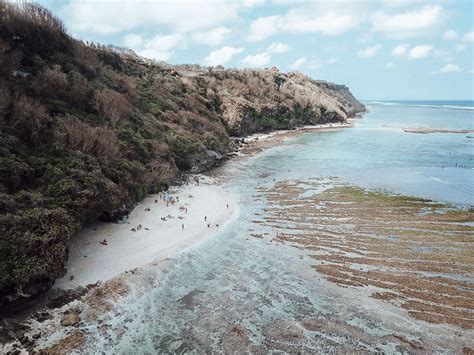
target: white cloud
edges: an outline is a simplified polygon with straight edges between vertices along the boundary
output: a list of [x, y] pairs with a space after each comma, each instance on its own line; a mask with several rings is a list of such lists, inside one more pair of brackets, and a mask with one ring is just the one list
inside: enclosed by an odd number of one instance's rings
[[394, 65], [394, 63], [392, 62], [387, 62], [385, 65], [386, 68], [392, 68]]
[[331, 58], [327, 60], [327, 63], [330, 64], [335, 64], [339, 62], [340, 61], [336, 58]]
[[142, 47], [143, 43], [143, 39], [140, 35], [134, 34], [127, 34], [123, 39], [123, 44], [127, 47], [132, 49], [136, 49]]
[[278, 33], [289, 33], [293, 34], [306, 33], [318, 33], [329, 36], [338, 35], [358, 27], [360, 20], [358, 15], [351, 11], [349, 4], [319, 3], [310, 3], [289, 10], [286, 14], [281, 15], [261, 17], [257, 19], [250, 24], [250, 34], [247, 39], [250, 41], [260, 41]]
[[123, 0], [119, 2], [112, 0], [104, 0], [102, 1], [72, 1], [64, 2], [60, 5], [59, 14], [67, 26], [72, 32], [82, 34], [104, 34], [123, 33], [137, 29], [149, 28], [155, 30], [160, 26], [166, 27], [173, 32], [186, 32], [208, 29], [238, 19], [238, 12], [244, 4], [238, 2], [210, 1], [203, 2], [193, 1], [174, 1], [170, 0], [154, 1]]
[[474, 42], [474, 31], [473, 31], [466, 33], [463, 37], [463, 41], [466, 42]]
[[273, 54], [281, 54], [289, 51], [290, 47], [286, 44], [279, 42], [273, 42], [267, 47], [266, 51], [253, 55], [249, 55], [242, 59], [242, 63], [249, 66], [254, 67], [262, 67], [270, 62]]
[[456, 45], [455, 50], [456, 52], [460, 52], [464, 51], [467, 47], [465, 44], [458, 44], [460, 45]]
[[396, 38], [406, 38], [413, 37], [428, 33], [435, 28], [441, 21], [443, 17], [443, 8], [437, 4], [433, 6], [426, 6], [420, 9], [412, 11], [407, 11], [394, 14], [388, 14], [382, 11], [376, 12], [372, 17], [372, 30], [375, 32], [379, 32], [384, 33], [387, 37]]
[[427, 57], [430, 53], [432, 51], [433, 47], [432, 45], [418, 45], [409, 50], [408, 55], [411, 59], [419, 59]]
[[448, 30], [444, 32], [442, 38], [445, 40], [455, 40], [459, 38], [459, 36], [457, 32], [453, 30]]
[[141, 55], [148, 58], [165, 61], [169, 60], [174, 53], [176, 48], [183, 46], [185, 42], [185, 36], [182, 34], [172, 34], [168, 35], [158, 35], [144, 41], [142, 48], [131, 48], [137, 51]]
[[215, 46], [220, 44], [225, 41], [225, 40], [229, 35], [232, 31], [230, 29], [224, 26], [220, 26], [215, 28], [208, 31], [204, 31], [198, 32], [192, 35], [192, 38], [197, 42], [201, 44], [207, 44], [205, 45]]
[[367, 47], [358, 51], [358, 56], [365, 59], [368, 58], [375, 56], [380, 49], [381, 49], [381, 45], [379, 44], [376, 45]]
[[254, 67], [261, 67], [269, 63], [271, 59], [271, 54], [268, 52], [262, 52], [264, 53], [260, 53], [253, 55], [249, 55], [242, 59], [242, 63], [249, 66]]
[[250, 28], [250, 34], [248, 40], [253, 42], [260, 41], [264, 39], [277, 33], [279, 25], [277, 24], [282, 21], [280, 16], [268, 16], [259, 18], [251, 23]]
[[290, 68], [293, 70], [298, 70], [306, 62], [306, 58], [305, 57], [301, 57], [297, 59], [290, 65]]
[[211, 52], [205, 59], [206, 64], [211, 65], [209, 66], [223, 65], [230, 61], [235, 55], [243, 51], [243, 48], [231, 47], [229, 46], [225, 46], [217, 50]]
[[279, 42], [273, 42], [268, 48], [268, 52], [276, 54], [280, 54], [289, 51], [290, 47], [286, 44]]
[[398, 44], [392, 51], [392, 55], [395, 56], [401, 56], [405, 54], [408, 50], [409, 49], [409, 45], [405, 43], [400, 43], [402, 44]]
[[251, 7], [259, 5], [263, 5], [265, 1], [266, 0], [243, 0], [242, 3], [244, 7]]
[[348, 31], [358, 26], [359, 22], [357, 18], [351, 14], [337, 13], [332, 11], [327, 13], [319, 14], [308, 13], [305, 9], [294, 9], [287, 14], [282, 24], [283, 31], [293, 33], [320, 33], [324, 35], [338, 35]]
[[457, 72], [461, 71], [461, 68], [456, 64], [448, 63], [450, 64], [445, 65], [444, 67], [440, 69], [440, 73], [450, 73]]

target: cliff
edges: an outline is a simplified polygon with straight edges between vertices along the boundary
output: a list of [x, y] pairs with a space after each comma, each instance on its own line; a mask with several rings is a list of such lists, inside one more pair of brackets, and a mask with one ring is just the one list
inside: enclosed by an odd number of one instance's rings
[[70, 37], [61, 23], [47, 10], [37, 5], [28, 3], [17, 5], [0, 1], [0, 302], [38, 293], [50, 287], [56, 278], [63, 275], [68, 253], [67, 241], [81, 226], [98, 218], [112, 220], [149, 194], [164, 188], [182, 173], [206, 170], [218, 163], [232, 150], [231, 136], [242, 136], [253, 132], [293, 128], [301, 125], [342, 121], [366, 109], [351, 94], [346, 87], [312, 79], [300, 73], [282, 73], [276, 70], [240, 70], [191, 66], [174, 66], [147, 61], [133, 54], [102, 46], [85, 44]]

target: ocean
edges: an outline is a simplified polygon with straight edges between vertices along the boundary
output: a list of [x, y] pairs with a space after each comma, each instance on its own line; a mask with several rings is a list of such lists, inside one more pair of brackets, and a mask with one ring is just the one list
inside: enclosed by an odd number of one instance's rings
[[[400, 351], [399, 339], [405, 339], [410, 345], [431, 343], [429, 350], [445, 350], [455, 336], [460, 344], [472, 340], [472, 331], [459, 332], [457, 328], [443, 327], [408, 317], [400, 307], [373, 299], [370, 288], [340, 287], [314, 270], [315, 264], [309, 250], [286, 243], [275, 242], [275, 228], [263, 228], [256, 221], [268, 211], [269, 203], [262, 191], [285, 181], [321, 181], [322, 190], [314, 184], [304, 192], [317, 194], [334, 181], [393, 194], [409, 195], [465, 207], [474, 205], [474, 133], [409, 133], [404, 129], [474, 130], [474, 101], [366, 101], [369, 112], [351, 128], [305, 133], [250, 158], [230, 161], [222, 171], [226, 187], [237, 195], [240, 205], [239, 216], [213, 239], [188, 249], [175, 258], [145, 271], [137, 280], [130, 295], [114, 304], [114, 310], [83, 326], [83, 330], [91, 334], [86, 340], [86, 349], [90, 352], [123, 353], [242, 351], [267, 351], [271, 349], [287, 352], [303, 351], [326, 352], [335, 349], [341, 351]], [[286, 205], [296, 204], [297, 195], [293, 201], [285, 201]], [[429, 276], [449, 277], [440, 272]], [[473, 281], [456, 275], [457, 280]]]

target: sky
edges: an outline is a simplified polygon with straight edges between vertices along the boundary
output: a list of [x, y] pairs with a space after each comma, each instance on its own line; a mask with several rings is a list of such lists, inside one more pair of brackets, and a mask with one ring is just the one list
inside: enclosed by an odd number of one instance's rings
[[239, 68], [262, 68], [275, 66], [282, 71], [300, 71], [315, 79], [326, 80], [347, 85], [356, 97], [362, 100], [379, 100], [402, 99], [425, 100], [431, 99], [460, 100], [474, 99], [473, 85], [474, 79], [474, 23], [473, 0], [369, 0], [349, 1], [245, 0], [175, 1], [107, 0], [92, 1], [80, 0], [40, 0], [41, 3], [62, 19], [71, 35], [86, 41], [129, 48], [145, 57], [174, 64], [194, 63], [211, 66], [220, 65]]

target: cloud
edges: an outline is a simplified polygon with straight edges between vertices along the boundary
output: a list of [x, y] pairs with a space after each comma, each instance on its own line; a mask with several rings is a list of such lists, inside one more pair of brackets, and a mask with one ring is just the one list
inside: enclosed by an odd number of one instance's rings
[[358, 15], [341, 6], [327, 5], [322, 6], [322, 3], [309, 3], [309, 5], [297, 7], [289, 10], [286, 14], [280, 15], [261, 17], [253, 21], [250, 25], [250, 33], [247, 40], [254, 42], [260, 41], [278, 33], [288, 33], [292, 34], [311, 33], [318, 33], [329, 36], [338, 35], [358, 27], [360, 21]]
[[242, 59], [242, 63], [249, 66], [254, 67], [261, 67], [267, 64], [271, 61], [273, 54], [281, 54], [289, 51], [290, 47], [286, 44], [279, 42], [272, 42], [267, 48], [264, 52], [258, 53], [254, 55], [249, 55]]
[[248, 37], [248, 41], [255, 42], [260, 41], [277, 33], [278, 31], [279, 24], [281, 21], [281, 16], [268, 16], [266, 17], [261, 17], [254, 21], [250, 25], [250, 34]]
[[426, 6], [420, 9], [412, 11], [407, 11], [394, 14], [388, 14], [382, 11], [375, 12], [372, 18], [372, 30], [375, 32], [380, 32], [391, 38], [406, 38], [419, 36], [428, 33], [435, 28], [441, 21], [443, 17], [443, 8], [437, 4], [433, 6]]
[[139, 48], [142, 47], [143, 43], [143, 39], [140, 35], [134, 34], [127, 34], [123, 39], [123, 44], [127, 47], [133, 49]]
[[176, 48], [184, 45], [185, 41], [185, 36], [182, 34], [172, 34], [168, 35], [157, 35], [147, 40], [143, 41], [143, 46], [140, 48], [132, 48], [139, 54], [145, 57], [163, 61], [166, 61], [170, 59], [174, 53]]
[[268, 52], [276, 54], [280, 54], [289, 51], [290, 47], [286, 44], [279, 42], [273, 42], [268, 48]]
[[463, 37], [463, 42], [474, 42], [474, 31], [473, 31], [466, 33]]
[[204, 31], [198, 32], [192, 35], [192, 38], [197, 42], [201, 44], [207, 44], [205, 45], [215, 46], [220, 44], [225, 41], [225, 40], [229, 35], [232, 31], [230, 29], [224, 26], [220, 26], [215, 28], [208, 31]]
[[259, 5], [263, 5], [265, 1], [266, 0], [242, 0], [242, 3], [244, 7], [251, 7]]
[[330, 12], [317, 15], [308, 12], [303, 9], [293, 9], [286, 15], [281, 27], [284, 32], [295, 33], [319, 33], [330, 36], [333, 35], [338, 35], [348, 31], [358, 26], [359, 22], [357, 18], [351, 14], [338, 13], [334, 12]]
[[269, 63], [271, 59], [271, 54], [268, 52], [262, 52], [264, 53], [260, 53], [253, 55], [249, 55], [242, 59], [242, 63], [249, 66], [254, 67], [261, 67]]
[[395, 56], [401, 56], [405, 54], [409, 48], [409, 45], [405, 43], [400, 43], [402, 44], [398, 44], [392, 51], [392, 55]]
[[461, 71], [461, 68], [456, 64], [448, 63], [450, 64], [445, 65], [444, 67], [440, 69], [440, 73], [450, 73], [457, 72]]
[[232, 47], [228, 46], [225, 46], [221, 48], [211, 52], [205, 59], [206, 64], [211, 65], [209, 66], [223, 65], [230, 61], [235, 55], [243, 51], [243, 48]]
[[445, 40], [455, 40], [459, 38], [459, 36], [457, 32], [453, 30], [448, 30], [444, 32], [442, 38]]
[[372, 46], [362, 49], [358, 51], [358, 55], [359, 57], [364, 59], [369, 58], [375, 56], [380, 49], [381, 49], [381, 45], [379, 44]]
[[293, 70], [298, 70], [306, 62], [306, 58], [305, 57], [301, 57], [297, 59], [290, 65], [290, 68]]
[[456, 52], [460, 52], [464, 51], [467, 47], [465, 44], [458, 44], [460, 45], [456, 45], [455, 50]]
[[432, 51], [433, 47], [432, 45], [418, 45], [409, 50], [408, 54], [409, 58], [414, 59], [419, 59], [427, 57], [430, 53]]
[[169, 0], [157, 1], [123, 0], [119, 2], [112, 0], [104, 0], [100, 1], [72, 1], [62, 2], [59, 8], [59, 14], [67, 26], [72, 32], [82, 34], [101, 34], [126, 33], [134, 30], [148, 28], [156, 31], [157, 27], [162, 26], [173, 32], [188, 32], [208, 29], [237, 19], [239, 10], [243, 7], [242, 3], [235, 2], [215, 1], [200, 2], [196, 1], [173, 1]]

